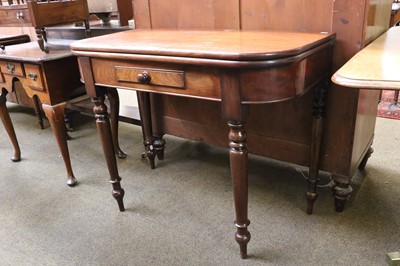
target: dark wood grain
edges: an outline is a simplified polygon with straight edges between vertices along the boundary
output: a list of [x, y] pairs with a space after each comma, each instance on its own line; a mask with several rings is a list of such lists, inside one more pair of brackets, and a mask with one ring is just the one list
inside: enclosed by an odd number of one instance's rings
[[[104, 116], [104, 98], [96, 86], [109, 86], [137, 90], [146, 154], [150, 160], [151, 168], [155, 167], [156, 140], [161, 138], [168, 123], [162, 124], [156, 107], [150, 94], [156, 93], [216, 102], [220, 109], [220, 113], [214, 115], [213, 110], [203, 111], [192, 107], [180, 110], [184, 115], [189, 110], [199, 118], [190, 126], [192, 137], [197, 136], [204, 141], [204, 136], [224, 132], [216, 128], [208, 128], [203, 131], [196, 130], [195, 126], [201, 121], [214, 122], [219, 117], [228, 124], [229, 131], [225, 136], [224, 146], [229, 145], [231, 169], [236, 216], [235, 224], [237, 228], [235, 239], [239, 243], [241, 258], [247, 258], [247, 244], [250, 240], [250, 234], [247, 229], [249, 222], [247, 210], [248, 202], [248, 156], [246, 124], [249, 113], [249, 105], [272, 103], [300, 97], [318, 85], [319, 90], [325, 91], [328, 85], [324, 82], [330, 74], [332, 47], [334, 43], [335, 34], [256, 31], [189, 31], [137, 30], [113, 34], [110, 38], [98, 37], [75, 42], [71, 45], [72, 51], [79, 58], [88, 93], [95, 96], [99, 130], [112, 181], [117, 178], [115, 158], [111, 151], [110, 138], [108, 131], [109, 124]], [[317, 105], [312, 125], [308, 130], [311, 149], [308, 162], [312, 173], [310, 179], [314, 187], [307, 191], [316, 194], [316, 184], [318, 180], [319, 158], [322, 136], [322, 121], [323, 106]], [[317, 102], [322, 101], [322, 93], [318, 93]], [[220, 135], [210, 141], [221, 140]], [[314, 201], [309, 199], [309, 210]], [[182, 129], [173, 125], [171, 129]], [[310, 101], [309, 118], [312, 110]]]

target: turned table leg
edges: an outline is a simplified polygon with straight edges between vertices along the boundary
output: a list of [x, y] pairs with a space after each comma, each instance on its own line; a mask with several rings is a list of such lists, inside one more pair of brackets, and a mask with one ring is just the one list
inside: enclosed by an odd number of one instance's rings
[[247, 228], [251, 222], [248, 219], [248, 154], [246, 142], [246, 134], [243, 123], [240, 121], [229, 121], [228, 124], [230, 128], [229, 136], [230, 158], [230, 164], [234, 198], [236, 216], [235, 225], [237, 229], [235, 236], [235, 238], [240, 247], [241, 258], [245, 259], [247, 256], [247, 245], [250, 240], [251, 236]]
[[55, 105], [42, 104], [42, 108], [46, 115], [48, 119], [53, 132], [56, 139], [67, 171], [67, 185], [72, 187], [76, 185], [77, 181], [73, 173], [71, 163], [68, 147], [67, 140], [67, 130], [64, 121], [64, 113], [66, 105], [66, 102]]
[[107, 164], [110, 176], [110, 182], [113, 188], [112, 193], [113, 197], [117, 200], [118, 205], [121, 212], [125, 210], [123, 201], [124, 193], [125, 193], [120, 183], [122, 178], [119, 176], [115, 154], [109, 118], [108, 117], [107, 107], [104, 103], [105, 97], [105, 92], [99, 89], [98, 97], [92, 97], [92, 101], [94, 104], [94, 108], [93, 110], [95, 114], [97, 127], [101, 140], [103, 150]]
[[118, 135], [119, 115], [120, 104], [118, 92], [116, 89], [112, 88], [108, 89], [107, 90], [107, 97], [110, 102], [110, 113], [109, 111], [110, 118], [110, 122], [112, 134], [113, 139], [114, 149], [118, 158], [126, 158], [127, 154], [120, 148]]
[[139, 92], [138, 90], [137, 94], [141, 120], [142, 124], [142, 129], [144, 141], [145, 151], [145, 156], [149, 159], [150, 163], [151, 169], [155, 169], [155, 157], [157, 152], [154, 146], [154, 139], [152, 129], [152, 122], [151, 115], [150, 98], [149, 93], [145, 92]]
[[317, 189], [317, 184], [319, 180], [319, 170], [320, 154], [323, 132], [323, 123], [325, 115], [326, 107], [325, 100], [326, 96], [326, 92], [329, 82], [327, 79], [325, 79], [317, 85], [314, 90], [313, 113], [312, 130], [312, 134], [310, 148], [310, 159], [309, 176], [307, 180], [308, 188], [306, 193], [307, 205], [306, 214], [312, 214], [313, 208], [314, 203], [318, 196]]
[[235, 224], [237, 230], [235, 234], [235, 240], [239, 244], [241, 259], [247, 258], [247, 245], [250, 240], [251, 236], [247, 228], [250, 223], [248, 216], [248, 153], [246, 139], [246, 134], [244, 126], [248, 115], [248, 106], [242, 104], [241, 100], [239, 76], [235, 71], [227, 71], [221, 74], [221, 96], [222, 100], [221, 104], [223, 117], [228, 121], [228, 125], [230, 129], [228, 137], [229, 143], [230, 165], [234, 199], [236, 217]]
[[14, 154], [11, 158], [12, 162], [17, 162], [21, 160], [21, 153], [20, 149], [15, 132], [6, 104], [7, 98], [6, 100], [6, 95], [8, 94], [7, 90], [3, 90], [1, 94], [0, 95], [0, 115], [1, 119], [6, 131], [8, 134], [14, 148]]

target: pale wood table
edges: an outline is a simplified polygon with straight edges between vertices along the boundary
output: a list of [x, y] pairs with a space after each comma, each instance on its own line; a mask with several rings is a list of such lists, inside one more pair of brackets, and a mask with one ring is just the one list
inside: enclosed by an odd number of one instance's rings
[[[386, 33], [382, 35], [358, 53], [352, 58], [332, 76], [332, 81], [337, 84], [346, 87], [360, 89], [387, 90], [388, 89], [399, 91], [400, 87], [400, 27], [394, 27], [389, 29]], [[387, 254], [386, 262], [387, 261], [389, 265], [399, 265], [400, 257], [400, 252], [393, 252]]]
[[361, 89], [365, 89], [388, 90], [386, 89], [400, 90], [400, 27], [393, 27], [370, 44], [358, 53], [352, 58], [332, 76], [332, 81], [337, 84], [346, 87]]

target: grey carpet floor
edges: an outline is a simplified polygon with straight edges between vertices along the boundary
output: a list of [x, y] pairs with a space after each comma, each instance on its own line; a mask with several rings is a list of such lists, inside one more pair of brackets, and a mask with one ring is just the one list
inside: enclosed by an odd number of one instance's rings
[[137, 126], [120, 123], [120, 140], [122, 148], [130, 154], [126, 159], [118, 161], [122, 185], [126, 192], [124, 213], [119, 212], [116, 202], [111, 195], [111, 186], [108, 181], [108, 173], [93, 117], [77, 115], [69, 146], [74, 173], [79, 181], [78, 187], [70, 188], [65, 185], [66, 172], [58, 148], [47, 121], [45, 130], [39, 130], [32, 110], [10, 104], [9, 108], [22, 151], [22, 162], [14, 163], [9, 160], [13, 151], [4, 127], [0, 126], [0, 248], [0, 265], [385, 265], [385, 254], [400, 249], [400, 167], [400, 121], [378, 118], [374, 146], [375, 151], [363, 173], [357, 172], [352, 184], [354, 192], [343, 213], [335, 213], [328, 174], [322, 176], [314, 214], [306, 215], [304, 194], [306, 183], [302, 175], [295, 166], [255, 156], [250, 157], [249, 215], [252, 238], [248, 246], [249, 257], [246, 261], [239, 258], [239, 249], [234, 239], [234, 210], [229, 171], [228, 151], [203, 144], [168, 136], [165, 160], [157, 163], [156, 170], [150, 170], [147, 162], [141, 158], [142, 148], [141, 130]]

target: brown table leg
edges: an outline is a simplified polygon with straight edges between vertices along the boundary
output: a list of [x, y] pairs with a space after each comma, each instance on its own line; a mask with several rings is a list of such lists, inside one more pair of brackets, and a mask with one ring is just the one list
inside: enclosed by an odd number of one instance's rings
[[39, 98], [37, 96], [33, 96], [33, 98], [32, 99], [35, 113], [40, 129], [44, 129], [44, 127], [42, 115], [41, 111], [40, 106]]
[[92, 101], [94, 104], [94, 108], [93, 110], [95, 114], [97, 127], [101, 140], [103, 150], [107, 164], [110, 176], [110, 182], [113, 188], [112, 195], [117, 201], [120, 212], [125, 210], [123, 202], [124, 193], [125, 193], [120, 184], [121, 178], [119, 175], [118, 170], [115, 154], [113, 140], [111, 130], [110, 121], [108, 117], [107, 107], [104, 102], [105, 98], [105, 90], [99, 89], [97, 91], [97, 97], [92, 97]]
[[326, 93], [329, 83], [328, 79], [325, 79], [317, 85], [314, 90], [313, 115], [312, 130], [312, 134], [310, 148], [310, 159], [309, 176], [307, 180], [308, 188], [306, 194], [307, 203], [307, 207], [306, 214], [312, 214], [313, 210], [313, 205], [318, 196], [317, 189], [317, 184], [319, 180], [319, 166], [321, 145], [323, 133], [323, 123], [325, 115], [326, 107]]
[[8, 94], [8, 90], [3, 90], [1, 94], [0, 95], [0, 116], [3, 124], [9, 136], [11, 141], [14, 148], [14, 154], [11, 158], [12, 162], [17, 162], [21, 160], [21, 153], [19, 145], [16, 136], [15, 132], [8, 110], [6, 106], [6, 100], [7, 102], [6, 95]]
[[245, 259], [247, 256], [247, 244], [250, 240], [251, 236], [247, 228], [251, 222], [248, 219], [248, 152], [246, 142], [246, 133], [244, 129], [243, 121], [229, 121], [228, 124], [230, 128], [229, 136], [230, 158], [231, 177], [232, 177], [234, 199], [236, 215], [235, 225], [237, 229], [235, 236], [235, 239], [240, 247], [241, 258]]
[[67, 141], [67, 130], [64, 121], [64, 113], [66, 105], [66, 102], [51, 106], [47, 104], [42, 104], [43, 111], [44, 111], [48, 119], [56, 139], [64, 161], [67, 172], [67, 185], [72, 187], [76, 185], [77, 181], [73, 173], [69, 153]]
[[118, 158], [126, 158], [127, 154], [120, 148], [118, 135], [119, 113], [120, 105], [118, 91], [114, 88], [107, 88], [107, 91], [108, 99], [110, 102], [110, 122], [113, 140], [114, 145], [114, 149]]
[[236, 217], [235, 224], [237, 231], [235, 235], [235, 239], [240, 247], [240, 254], [242, 259], [247, 258], [247, 245], [250, 240], [251, 236], [247, 228], [250, 223], [248, 216], [248, 152], [246, 140], [246, 134], [244, 126], [248, 115], [248, 106], [241, 104], [239, 76], [235, 71], [228, 71], [221, 74], [221, 96], [222, 114], [225, 120], [227, 120], [230, 131], [228, 136], [230, 151], [230, 164]]
[[142, 122], [142, 129], [144, 141], [145, 151], [145, 156], [149, 159], [150, 163], [151, 169], [155, 169], [155, 162], [156, 150], [154, 146], [154, 139], [152, 129], [151, 111], [150, 104], [150, 97], [149, 93], [145, 92], [139, 92], [138, 90], [137, 94], [141, 120]]

